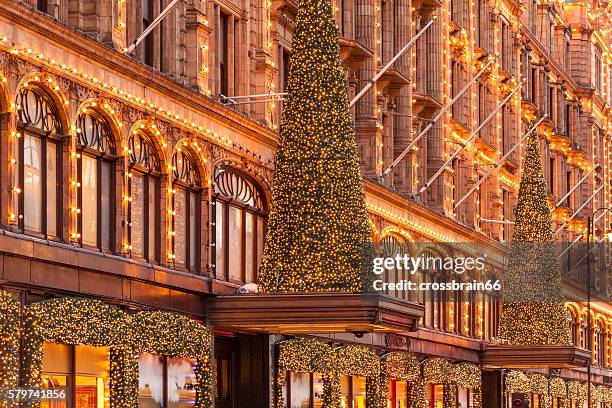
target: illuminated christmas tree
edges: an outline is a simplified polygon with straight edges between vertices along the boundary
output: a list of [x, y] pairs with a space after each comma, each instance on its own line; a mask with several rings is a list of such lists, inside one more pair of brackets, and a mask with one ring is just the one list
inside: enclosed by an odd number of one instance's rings
[[510, 250], [510, 257], [504, 284], [504, 295], [499, 337], [508, 340], [515, 345], [571, 345], [571, 335], [569, 321], [561, 288], [561, 279], [560, 266], [554, 240], [550, 210], [548, 205], [546, 184], [542, 168], [538, 135], [534, 132], [528, 139], [516, 211], [514, 235]]
[[338, 36], [330, 0], [302, 0], [298, 11], [289, 66], [288, 93], [285, 99], [275, 163], [275, 177], [264, 252], [260, 270], [259, 290], [263, 292], [357, 292], [363, 289], [370, 274], [373, 254], [373, 248], [365, 202], [365, 195], [360, 173], [359, 158], [348, 102], [348, 87], [339, 51]]

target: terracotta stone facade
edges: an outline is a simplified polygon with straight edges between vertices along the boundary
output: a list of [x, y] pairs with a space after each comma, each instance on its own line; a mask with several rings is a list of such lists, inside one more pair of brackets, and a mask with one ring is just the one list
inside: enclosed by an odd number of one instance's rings
[[[273, 180], [273, 161], [283, 102], [273, 95], [284, 92], [297, 4], [294, 0], [230, 1], [183, 0], [130, 56], [126, 49], [168, 2], [149, 0], [29, 0], [0, 3], [0, 224], [0, 286], [13, 292], [25, 304], [49, 297], [70, 295], [95, 296], [128, 309], [165, 309], [183, 313], [205, 322], [212, 299], [253, 281], [263, 234]], [[594, 2], [451, 0], [333, 0], [351, 98], [435, 15], [436, 21], [353, 108], [369, 211], [375, 242], [474, 242], [490, 255], [490, 278], [497, 278], [506, 256], [503, 242], [510, 242], [523, 152], [521, 146], [501, 160], [545, 113], [547, 117], [537, 126], [559, 242], [584, 241], [587, 216], [599, 207], [609, 206], [612, 193], [611, 131], [612, 105], [611, 10], [608, 3]], [[327, 335], [335, 344], [366, 343], [381, 354], [400, 346], [421, 356], [479, 363], [479, 353], [496, 335], [500, 308], [496, 303], [474, 298], [450, 307], [429, 305], [419, 331], [400, 335], [366, 334], [360, 339], [349, 333]], [[57, 230], [54, 234], [28, 231], [22, 196], [25, 188], [23, 141], [29, 131], [58, 143]], [[239, 391], [230, 406], [257, 407], [271, 404], [274, 344], [282, 335], [250, 335], [221, 331], [215, 334], [220, 355], [232, 357]], [[98, 218], [97, 231], [109, 231], [108, 246], [84, 244], [82, 158], [89, 153], [113, 164], [106, 201], [97, 209], [111, 208], [109, 220]], [[594, 338], [593, 381], [601, 383], [610, 378], [612, 366], [612, 311], [608, 302], [593, 303], [593, 330], [586, 331], [586, 306], [578, 302], [569, 303], [578, 347], [586, 347], [589, 331]], [[156, 180], [155, 210], [145, 212], [159, 237], [148, 256], [134, 256], [135, 224], [134, 174], [140, 170]], [[30, 88], [40, 95], [57, 121], [56, 131], [34, 132], [35, 125], [20, 121], [21, 95]], [[80, 115], [89, 113], [102, 120], [114, 150], [106, 157], [80, 147]], [[143, 134], [160, 167], [152, 172], [131, 162], [135, 134]], [[492, 58], [487, 69], [391, 170], [390, 165]], [[218, 179], [225, 170], [237, 176], [254, 197], [235, 196], [220, 188]], [[608, 213], [595, 222], [594, 240], [604, 239], [612, 218]], [[498, 161], [497, 169], [461, 205], [455, 206]], [[563, 369], [563, 377], [585, 381], [584, 371]], [[501, 108], [500, 103], [524, 80], [522, 88]], [[186, 190], [188, 217], [177, 197]], [[240, 207], [239, 227], [227, 213]], [[234, 241], [231, 228], [238, 228], [242, 238]], [[472, 134], [490, 116], [490, 120], [474, 138]], [[583, 177], [584, 181], [565, 200], [561, 201]], [[184, 167], [181, 157], [189, 157], [190, 169]], [[450, 162], [446, 162], [459, 147], [463, 150]], [[444, 164], [443, 172], [426, 185]], [[185, 181], [192, 172], [197, 183]]]

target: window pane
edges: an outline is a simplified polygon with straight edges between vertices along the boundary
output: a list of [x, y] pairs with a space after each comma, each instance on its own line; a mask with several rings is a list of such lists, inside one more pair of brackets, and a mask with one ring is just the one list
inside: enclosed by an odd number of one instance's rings
[[265, 221], [263, 217], [257, 217], [258, 221], [257, 222], [257, 261], [256, 270], [261, 262], [261, 260], [263, 253], [265, 238], [264, 229], [265, 225]]
[[350, 395], [350, 377], [346, 375], [341, 375], [341, 405], [342, 407], [346, 407], [348, 408], [348, 403]]
[[57, 198], [57, 149], [56, 144], [47, 141], [47, 153], [46, 151], [47, 161], [46, 188], [46, 195], [47, 203], [46, 207], [47, 221], [47, 235], [57, 236], [57, 211], [58, 207]]
[[313, 404], [314, 408], [321, 408], [323, 405], [323, 381], [321, 373], [313, 373]]
[[215, 217], [215, 258], [215, 264], [216, 276], [219, 280], [224, 278], [224, 256], [223, 221], [223, 209], [224, 205], [218, 200], [215, 205], [216, 216]]
[[24, 222], [25, 228], [37, 232], [41, 232], [42, 196], [42, 188], [41, 151], [41, 140], [31, 135], [25, 135], [24, 142]]
[[[42, 389], [52, 389], [67, 392], [67, 376], [70, 372], [70, 345], [44, 342], [43, 347], [42, 385]], [[43, 399], [40, 404], [42, 408], [66, 408], [66, 399]]]
[[97, 174], [96, 159], [86, 155], [81, 155], [82, 169], [82, 180], [81, 184], [82, 204], [81, 212], [82, 218], [82, 240], [84, 244], [95, 246], [97, 243]]
[[107, 347], [102, 347], [84, 346], [74, 345], [76, 365], [76, 389], [75, 404], [76, 408], [110, 408], [110, 349]]
[[189, 209], [189, 230], [190, 234], [189, 239], [189, 251], [190, 261], [189, 265], [191, 270], [197, 270], [197, 248], [198, 238], [197, 207], [197, 196], [194, 192], [190, 192]]
[[459, 387], [458, 390], [458, 407], [456, 408], [469, 408], [468, 405], [468, 390], [467, 388]]
[[190, 359], [180, 358], [168, 358], [168, 408], [183, 408], [195, 406], [195, 401], [196, 393], [195, 388], [196, 384], [195, 371], [195, 361]]
[[[407, 408], [408, 387], [406, 381], [396, 381], [396, 408]], [[463, 407], [466, 408], [468, 407]]]
[[174, 200], [174, 206], [175, 204], [174, 213], [175, 211], [174, 220], [175, 235], [174, 238], [174, 248], [177, 264], [184, 266], [186, 258], [186, 224], [185, 226], [186, 218], [186, 191], [178, 188]]
[[228, 217], [228, 233], [229, 243], [228, 247], [229, 261], [229, 275], [230, 279], [241, 281], [242, 277], [242, 211], [238, 208], [230, 205], [228, 208], [229, 212]]
[[356, 376], [352, 378], [353, 384], [353, 408], [366, 408], [366, 377]]
[[292, 408], [310, 408], [310, 399], [311, 395], [310, 384], [310, 373], [294, 372], [290, 372], [290, 397], [291, 399], [289, 407]]
[[[61, 394], [62, 390], [66, 396], [67, 392], [67, 377], [63, 375], [47, 375], [43, 372], [42, 379], [42, 384], [41, 388], [44, 389], [58, 390]], [[60, 398], [56, 399], [41, 399], [40, 404], [40, 408], [66, 408], [66, 398]]]
[[144, 253], [144, 178], [142, 174], [134, 173], [130, 181], [130, 195], [132, 200], [130, 209], [131, 221], [130, 229], [131, 233], [130, 243], [132, 247], [132, 255], [142, 257]]
[[139, 404], [139, 408], [159, 408], [163, 407], [163, 385], [164, 381], [163, 374], [163, 356], [146, 353], [141, 353], [139, 357]]
[[156, 243], [157, 237], [156, 231], [157, 199], [157, 180], [149, 177], [148, 202], [148, 259], [152, 261], [156, 259]]
[[112, 164], [103, 160], [102, 165], [102, 175], [101, 184], [102, 188], [101, 195], [101, 244], [103, 248], [110, 248], [111, 210], [111, 197], [112, 187], [111, 183], [112, 179]]
[[252, 213], [246, 212], [245, 215], [245, 266], [246, 282], [256, 282], [255, 270], [255, 266], [253, 262], [254, 250], [254, 227], [255, 217]]

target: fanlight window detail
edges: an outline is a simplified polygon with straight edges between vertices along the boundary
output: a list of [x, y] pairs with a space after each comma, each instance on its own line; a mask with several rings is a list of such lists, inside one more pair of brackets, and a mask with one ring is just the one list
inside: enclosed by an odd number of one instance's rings
[[78, 116], [77, 126], [78, 130], [78, 141], [81, 146], [94, 149], [106, 154], [114, 154], [114, 144], [111, 138], [111, 132], [106, 122], [96, 113], [87, 111], [82, 113]]
[[381, 256], [387, 256], [389, 257], [404, 253], [405, 249], [405, 245], [393, 235], [388, 235], [381, 239], [380, 244], [380, 250]]
[[196, 163], [189, 153], [184, 150], [179, 150], [173, 155], [172, 162], [174, 172], [173, 172], [175, 181], [182, 182], [191, 186], [201, 187], [201, 180]]
[[230, 198], [259, 209], [264, 209], [263, 200], [260, 192], [253, 183], [236, 173], [223, 168], [221, 168], [215, 176], [216, 192], [228, 198]]
[[57, 133], [60, 127], [59, 117], [56, 108], [48, 96], [41, 90], [37, 88], [28, 88], [21, 91], [17, 98], [19, 107], [19, 121], [24, 124], [32, 126], [51, 133]]
[[128, 143], [130, 151], [130, 163], [147, 169], [150, 171], [160, 172], [160, 164], [153, 145], [142, 133], [136, 133], [131, 136]]
[[262, 257], [267, 216], [264, 199], [260, 189], [251, 180], [230, 168], [220, 167], [215, 174], [214, 214], [215, 226], [213, 233], [215, 245], [214, 260], [216, 278], [236, 283], [249, 283], [257, 281], [257, 268]]

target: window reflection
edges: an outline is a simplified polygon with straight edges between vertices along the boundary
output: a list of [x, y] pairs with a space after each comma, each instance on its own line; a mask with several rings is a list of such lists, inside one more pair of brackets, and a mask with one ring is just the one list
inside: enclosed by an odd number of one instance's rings
[[74, 408], [110, 408], [110, 349], [106, 347], [99, 347], [79, 345], [69, 345], [45, 342], [43, 346], [43, 361], [42, 388], [64, 390], [66, 399], [58, 399], [42, 400], [41, 407], [46, 408], [65, 408], [69, 401], [74, 401]]
[[146, 353], [141, 353], [139, 359], [139, 408], [159, 408], [163, 407], [163, 384], [164, 380], [163, 375], [164, 368], [163, 365], [163, 356]]
[[97, 213], [98, 209], [97, 204], [97, 168], [95, 158], [85, 155], [81, 159], [82, 170], [81, 181], [82, 207], [81, 209], [82, 219], [82, 242], [88, 245], [97, 246]]
[[182, 408], [191, 407], [195, 405], [196, 392], [195, 388], [196, 384], [195, 371], [195, 361], [191, 359], [181, 358], [169, 357], [167, 361], [168, 391], [168, 408]]
[[25, 229], [41, 233], [42, 223], [42, 215], [41, 211], [42, 205], [42, 190], [41, 181], [42, 177], [41, 160], [41, 141], [37, 136], [26, 135], [24, 139], [24, 193], [25, 207], [24, 205]]
[[291, 372], [290, 377], [290, 401], [289, 408], [310, 408], [311, 394], [311, 390], [310, 373]]

